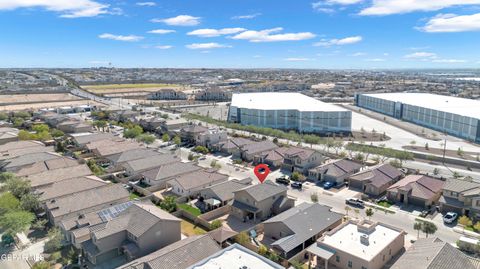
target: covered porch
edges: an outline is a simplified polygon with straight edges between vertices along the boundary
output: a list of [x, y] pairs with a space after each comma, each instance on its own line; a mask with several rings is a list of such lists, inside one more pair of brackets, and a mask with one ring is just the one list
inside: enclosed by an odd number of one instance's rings
[[255, 222], [257, 221], [257, 217], [261, 218], [261, 213], [260, 209], [257, 208], [243, 203], [236, 200], [235, 199], [232, 205], [232, 206], [234, 213], [244, 221], [252, 220]]
[[306, 250], [306, 251], [308, 255], [308, 267], [310, 268], [321, 269], [337, 268], [334, 266], [329, 264], [330, 259], [335, 255], [335, 251], [333, 250], [329, 250], [320, 246], [316, 243], [309, 246]]

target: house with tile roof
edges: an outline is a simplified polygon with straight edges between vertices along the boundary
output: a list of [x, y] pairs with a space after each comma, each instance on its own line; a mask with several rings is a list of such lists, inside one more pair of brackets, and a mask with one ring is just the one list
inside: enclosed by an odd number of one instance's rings
[[90, 212], [96, 211], [117, 204], [123, 203], [129, 201], [129, 192], [119, 184], [110, 184], [92, 189], [74, 193], [54, 199], [48, 200], [45, 206], [47, 218], [51, 224], [57, 226], [62, 220], [70, 218], [75, 218]]
[[413, 243], [406, 251], [390, 268], [393, 269], [470, 269], [476, 269], [480, 268], [480, 260], [466, 255], [455, 247], [448, 243], [438, 238], [434, 237], [432, 238], [422, 238]]
[[249, 186], [234, 192], [234, 199], [232, 205], [232, 211], [231, 215], [243, 221], [253, 220], [255, 222], [268, 219], [272, 216], [279, 214], [293, 207], [295, 200], [287, 196], [287, 188], [276, 184], [270, 181], [266, 181], [263, 183]]
[[406, 177], [389, 187], [387, 191], [387, 198], [391, 201], [405, 205], [410, 205], [419, 206], [423, 208], [431, 208], [439, 199], [442, 193], [442, 189], [445, 183], [445, 181], [427, 176], [423, 175], [408, 175]]
[[196, 171], [179, 175], [173, 178], [167, 182], [167, 187], [174, 193], [179, 196], [184, 197], [197, 197], [201, 190], [209, 187], [214, 185], [228, 180], [228, 175], [218, 173], [216, 169], [204, 169]]
[[123, 256], [126, 262], [142, 257], [178, 241], [181, 239], [181, 220], [167, 212], [159, 208], [150, 202], [137, 202], [132, 205], [114, 217], [106, 221], [93, 226], [89, 227], [90, 239], [81, 244], [82, 252], [89, 262], [95, 265], [101, 264], [119, 256]]
[[398, 181], [403, 176], [402, 172], [397, 169], [389, 164], [380, 164], [375, 166], [359, 172], [355, 174], [348, 177], [349, 188], [351, 188], [360, 190], [364, 193], [374, 197], [379, 196], [385, 193], [389, 187]]
[[185, 174], [194, 172], [203, 169], [193, 163], [174, 162], [167, 164], [158, 166], [140, 173], [142, 177], [142, 181], [148, 185], [157, 187], [158, 189], [162, 189], [166, 187], [168, 181], [178, 176]]
[[289, 147], [279, 147], [267, 152], [263, 152], [255, 156], [254, 163], [264, 163], [268, 164], [272, 168], [278, 168], [280, 167], [285, 170], [291, 172], [296, 171], [305, 174], [309, 171], [308, 170], [321, 164], [324, 160], [323, 155], [319, 152], [311, 149], [299, 147], [291, 146]]
[[316, 241], [324, 232], [329, 231], [342, 223], [343, 215], [332, 211], [330, 207], [315, 203], [303, 203], [286, 211], [263, 222], [264, 232], [264, 241], [271, 241], [268, 245], [278, 252], [282, 256], [288, 259], [297, 254]]
[[340, 159], [338, 160], [334, 160], [319, 166], [309, 169], [308, 174], [308, 179], [317, 183], [326, 181], [331, 182], [336, 182], [337, 186], [343, 185], [347, 179], [349, 177], [356, 173], [358, 173], [362, 167], [362, 165], [356, 162], [350, 160], [344, 159]]
[[450, 211], [455, 212], [461, 215], [465, 215], [470, 217], [476, 220], [480, 219], [480, 183], [463, 179], [448, 178], [443, 186], [442, 195], [439, 200], [440, 208], [441, 212], [445, 213]]
[[116, 268], [119, 269], [186, 269], [222, 250], [221, 247], [207, 234], [204, 235], [198, 235], [189, 237], [171, 244], [159, 250]]

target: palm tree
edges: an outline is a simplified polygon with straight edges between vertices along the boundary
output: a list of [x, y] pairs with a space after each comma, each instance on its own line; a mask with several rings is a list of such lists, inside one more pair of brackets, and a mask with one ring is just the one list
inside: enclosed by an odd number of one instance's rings
[[437, 229], [436, 225], [430, 222], [424, 222], [422, 226], [422, 230], [426, 235], [426, 237], [427, 239], [429, 234], [434, 234], [437, 230]]
[[349, 206], [345, 206], [346, 216], [348, 216], [348, 214], [351, 209]]
[[417, 239], [419, 238], [419, 234], [422, 229], [422, 223], [418, 221], [414, 222], [413, 226], [414, 230], [418, 231], [417, 232]]
[[369, 219], [370, 220], [374, 213], [373, 209], [369, 207], [369, 208], [366, 209], [365, 212], [367, 216]]

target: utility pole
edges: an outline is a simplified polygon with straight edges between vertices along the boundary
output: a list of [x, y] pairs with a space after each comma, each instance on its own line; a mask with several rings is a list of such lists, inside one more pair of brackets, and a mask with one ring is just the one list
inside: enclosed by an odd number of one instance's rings
[[443, 164], [445, 164], [446, 147], [447, 139], [447, 134], [445, 130], [444, 135], [444, 143], [443, 158]]

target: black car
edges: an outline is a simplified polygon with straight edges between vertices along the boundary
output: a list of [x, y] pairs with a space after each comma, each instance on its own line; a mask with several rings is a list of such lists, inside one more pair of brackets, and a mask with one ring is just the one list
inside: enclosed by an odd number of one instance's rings
[[302, 183], [298, 182], [293, 182], [290, 184], [292, 188], [298, 189], [302, 189], [303, 186]]
[[290, 180], [288, 178], [282, 177], [278, 177], [280, 178], [276, 178], [276, 183], [287, 185], [290, 184]]

